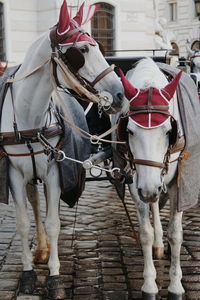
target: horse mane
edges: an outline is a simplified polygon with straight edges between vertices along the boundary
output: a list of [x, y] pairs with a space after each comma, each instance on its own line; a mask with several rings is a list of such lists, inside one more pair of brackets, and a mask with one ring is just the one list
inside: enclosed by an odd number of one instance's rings
[[[151, 87], [157, 88], [158, 89], [162, 89], [168, 82], [165, 76], [154, 61], [151, 58], [147, 57], [138, 61], [133, 68], [128, 71], [126, 75], [127, 79], [133, 84], [135, 88], [140, 89], [147, 89]], [[128, 110], [129, 106], [129, 102], [128, 100], [124, 102], [124, 105], [121, 112], [126, 113]]]
[[164, 87], [166, 85], [167, 81], [164, 74], [160, 71], [159, 67], [156, 64], [151, 58], [147, 57], [143, 59], [142, 59], [136, 64], [134, 69], [129, 70], [127, 73], [127, 77], [129, 81], [133, 83], [134, 86], [138, 89], [146, 89], [150, 87], [154, 87], [160, 89]]

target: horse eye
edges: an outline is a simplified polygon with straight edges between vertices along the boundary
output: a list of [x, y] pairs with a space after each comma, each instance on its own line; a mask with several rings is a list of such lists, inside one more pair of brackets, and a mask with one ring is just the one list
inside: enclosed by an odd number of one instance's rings
[[134, 134], [134, 132], [128, 129], [127, 128], [127, 133], [133, 136]]
[[167, 134], [165, 135], [170, 135], [172, 131], [172, 129], [171, 129], [165, 133]]
[[88, 53], [89, 51], [89, 47], [86, 45], [85, 45], [82, 47], [78, 49], [83, 53]]

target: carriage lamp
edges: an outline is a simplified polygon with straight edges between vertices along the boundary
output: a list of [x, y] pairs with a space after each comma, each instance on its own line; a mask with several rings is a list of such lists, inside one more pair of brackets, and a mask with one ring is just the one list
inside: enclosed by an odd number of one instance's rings
[[200, 0], [194, 0], [195, 6], [196, 14], [200, 20]]

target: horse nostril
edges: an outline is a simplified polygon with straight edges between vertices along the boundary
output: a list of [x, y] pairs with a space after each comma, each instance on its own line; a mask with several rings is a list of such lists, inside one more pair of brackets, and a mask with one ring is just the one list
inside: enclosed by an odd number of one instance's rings
[[121, 93], [117, 93], [117, 97], [121, 102], [123, 99], [123, 94]]
[[159, 186], [158, 189], [159, 194], [162, 190], [162, 186]]

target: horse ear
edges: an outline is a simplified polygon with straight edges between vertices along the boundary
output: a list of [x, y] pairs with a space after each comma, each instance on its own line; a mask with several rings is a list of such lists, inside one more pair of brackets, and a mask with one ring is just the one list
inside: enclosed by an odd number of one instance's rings
[[180, 71], [176, 76], [170, 83], [165, 86], [163, 90], [165, 91], [166, 95], [165, 95], [168, 100], [172, 99], [173, 96], [175, 92], [177, 87], [182, 74], [182, 71]]
[[195, 53], [195, 51], [191, 49], [187, 44], [186, 47], [186, 48], [189, 56], [193, 56]]
[[86, 11], [85, 17], [83, 14], [83, 18], [81, 26], [82, 25], [83, 25], [90, 21], [94, 15], [96, 11], [100, 8], [100, 5], [98, 4], [93, 4], [95, 5], [90, 5], [87, 12]]
[[0, 61], [0, 76], [4, 76], [3, 75], [7, 68], [8, 64], [8, 63], [7, 61], [5, 66], [3, 66], [3, 65]]
[[58, 35], [61, 35], [66, 32], [69, 26], [70, 22], [70, 18], [67, 5], [66, 0], [64, 0], [60, 10], [59, 23], [58, 21], [57, 31]]
[[126, 98], [129, 100], [130, 100], [137, 94], [137, 90], [128, 80], [125, 76], [122, 70], [119, 67], [119, 73], [124, 89]]
[[73, 19], [77, 22], [80, 27], [82, 24], [83, 17], [84, 9], [85, 2], [83, 2], [79, 9], [79, 10], [76, 15]]

